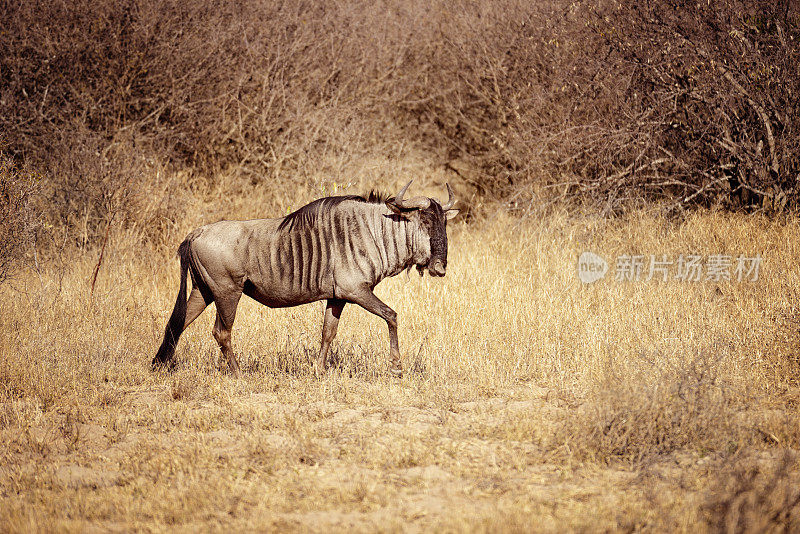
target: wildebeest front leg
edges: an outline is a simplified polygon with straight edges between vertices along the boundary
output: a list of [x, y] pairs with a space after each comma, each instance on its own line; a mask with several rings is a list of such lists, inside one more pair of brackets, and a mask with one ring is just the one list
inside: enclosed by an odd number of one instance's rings
[[315, 372], [319, 375], [325, 370], [330, 344], [336, 335], [338, 324], [345, 302], [344, 300], [336, 299], [328, 299], [324, 315], [321, 347], [315, 364]]
[[390, 372], [398, 378], [402, 377], [402, 366], [400, 356], [397, 332], [397, 315], [395, 311], [384, 303], [367, 288], [349, 300], [361, 306], [368, 311], [386, 320], [389, 329], [390, 349], [389, 359], [391, 363]]

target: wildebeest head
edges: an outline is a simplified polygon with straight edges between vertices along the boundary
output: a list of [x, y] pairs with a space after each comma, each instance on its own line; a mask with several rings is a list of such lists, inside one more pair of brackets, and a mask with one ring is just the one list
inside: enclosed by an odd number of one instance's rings
[[404, 196], [412, 182], [409, 182], [395, 197], [387, 200], [386, 205], [394, 213], [413, 222], [419, 234], [415, 240], [417, 245], [414, 251], [414, 256], [413, 260], [421, 276], [426, 267], [432, 276], [444, 276], [446, 272], [447, 260], [447, 244], [446, 221], [456, 216], [460, 210], [452, 208], [456, 202], [451, 187], [447, 183], [448, 201], [443, 204], [434, 199], [420, 196], [405, 200]]

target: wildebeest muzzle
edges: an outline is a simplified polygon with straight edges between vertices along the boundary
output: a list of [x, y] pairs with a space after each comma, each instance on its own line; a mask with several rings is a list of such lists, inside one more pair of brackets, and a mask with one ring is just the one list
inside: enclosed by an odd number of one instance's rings
[[445, 276], [446, 272], [446, 262], [439, 258], [433, 258], [428, 265], [428, 271], [431, 276], [440, 277]]

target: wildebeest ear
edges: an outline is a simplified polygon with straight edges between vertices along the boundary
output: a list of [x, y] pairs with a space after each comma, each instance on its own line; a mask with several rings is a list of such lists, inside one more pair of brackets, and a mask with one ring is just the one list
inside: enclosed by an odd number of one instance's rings
[[459, 210], [457, 209], [449, 209], [445, 211], [445, 215], [447, 220], [453, 219], [457, 214], [458, 216]]

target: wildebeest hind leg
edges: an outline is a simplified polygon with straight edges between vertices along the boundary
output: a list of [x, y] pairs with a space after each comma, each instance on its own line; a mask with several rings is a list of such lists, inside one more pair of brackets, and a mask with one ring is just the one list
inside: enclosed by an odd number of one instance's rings
[[240, 294], [234, 299], [223, 300], [219, 299], [216, 300], [217, 310], [217, 314], [213, 332], [214, 337], [219, 345], [222, 352], [228, 360], [228, 364], [230, 371], [238, 378], [242, 376], [232, 348], [231, 337], [231, 333]]
[[324, 319], [322, 333], [322, 338], [320, 351], [314, 365], [316, 374], [319, 375], [325, 370], [327, 357], [330, 345], [336, 335], [339, 319], [346, 301], [335, 299], [329, 299], [324, 314]]
[[197, 287], [194, 287], [189, 296], [187, 304], [187, 310], [183, 328], [184, 330], [204, 311], [208, 304], [203, 297], [200, 291]]

